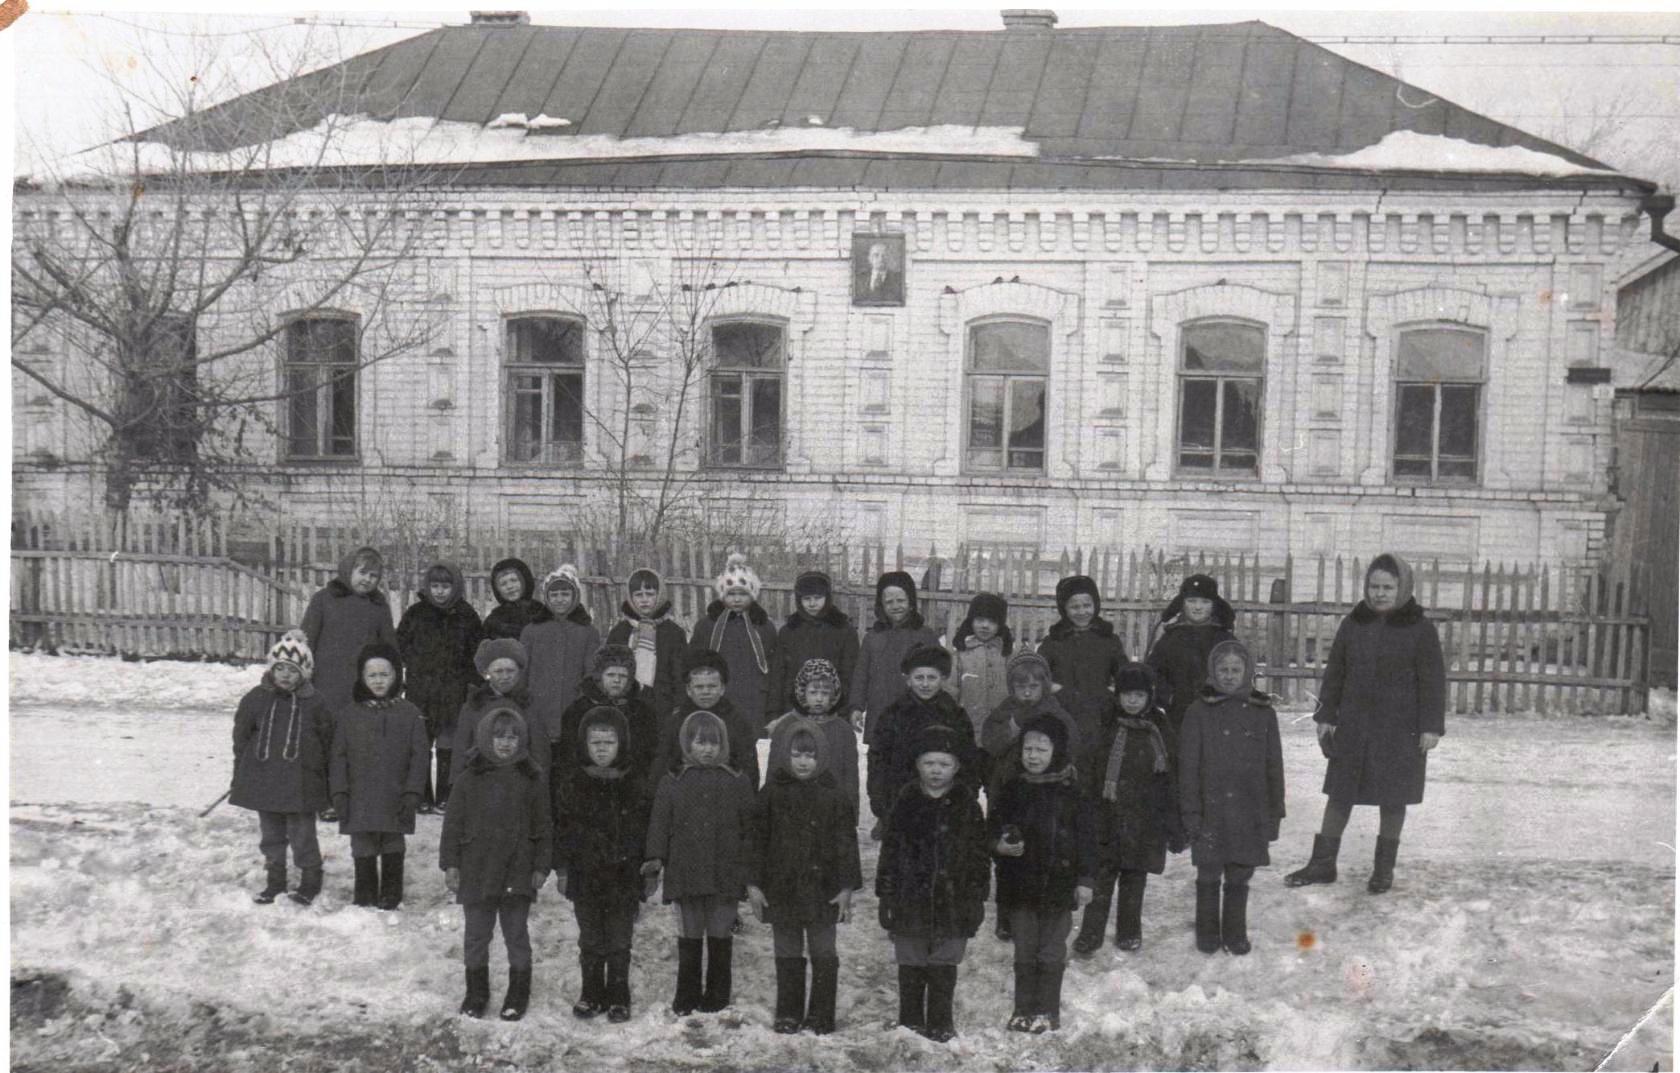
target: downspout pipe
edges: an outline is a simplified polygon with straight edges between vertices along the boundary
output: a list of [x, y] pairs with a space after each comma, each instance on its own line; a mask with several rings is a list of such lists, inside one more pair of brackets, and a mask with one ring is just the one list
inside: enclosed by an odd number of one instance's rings
[[1680, 237], [1663, 231], [1664, 218], [1676, 207], [1676, 200], [1673, 195], [1663, 194], [1654, 194], [1644, 199], [1640, 205], [1641, 210], [1651, 217], [1651, 237], [1653, 241], [1670, 250], [1680, 252]]

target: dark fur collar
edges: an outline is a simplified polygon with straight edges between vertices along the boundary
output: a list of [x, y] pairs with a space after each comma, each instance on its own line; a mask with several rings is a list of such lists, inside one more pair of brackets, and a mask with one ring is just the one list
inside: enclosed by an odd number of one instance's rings
[[[1409, 598], [1406, 603], [1386, 616], [1386, 626], [1401, 627], [1413, 625], [1425, 618], [1425, 611], [1417, 602], [1415, 598]], [[1355, 622], [1364, 625], [1385, 617], [1381, 615], [1369, 606], [1365, 601], [1361, 600], [1353, 609], [1351, 616]]]
[[830, 601], [820, 614], [814, 618], [797, 609], [786, 618], [786, 626], [791, 629], [796, 628], [805, 623], [821, 624], [838, 628], [849, 628], [851, 624], [849, 617]]
[[[340, 597], [355, 597], [361, 595], [356, 593], [348, 585], [338, 578], [334, 578], [327, 582], [325, 588], [335, 596]], [[386, 593], [377, 587], [362, 597], [379, 606], [386, 606], [387, 602]]]
[[1278, 698], [1272, 694], [1253, 688], [1246, 694], [1223, 694], [1209, 685], [1203, 685], [1198, 698], [1211, 706], [1220, 704], [1232, 699], [1240, 699], [1246, 703], [1270, 708], [1276, 706]]
[[[1059, 640], [1080, 633], [1069, 620], [1064, 617], [1059, 619], [1048, 628], [1047, 637]], [[1114, 629], [1113, 624], [1099, 615], [1093, 619], [1088, 631], [1098, 637], [1114, 637]]]

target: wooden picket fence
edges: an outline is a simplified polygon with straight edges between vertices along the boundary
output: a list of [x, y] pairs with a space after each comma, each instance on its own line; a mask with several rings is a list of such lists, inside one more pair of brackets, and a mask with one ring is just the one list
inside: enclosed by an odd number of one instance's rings
[[[362, 542], [358, 532], [299, 524], [274, 527], [255, 540], [221, 520], [145, 519], [122, 528], [19, 515], [12, 526], [11, 638], [13, 646], [154, 656], [259, 659], [280, 633], [301, 621], [309, 596], [336, 575], [338, 558]], [[952, 637], [976, 591], [996, 592], [1007, 599], [1017, 644], [1036, 645], [1057, 617], [1052, 594], [1057, 578], [1080, 572], [1094, 578], [1127, 653], [1141, 658], [1155, 637], [1161, 611], [1190, 572], [1212, 574], [1237, 613], [1236, 633], [1256, 651], [1264, 686], [1294, 703], [1312, 703], [1337, 625], [1362, 592], [1364, 562], [1354, 558], [1317, 556], [1270, 562], [1251, 556], [1085, 548], [1048, 553], [1036, 548], [961, 547], [908, 557], [902, 547], [836, 545], [748, 549], [763, 586], [759, 601], [778, 623], [794, 610], [793, 579], [804, 569], [822, 569], [834, 579], [837, 602], [861, 630], [873, 623], [874, 578], [886, 570], [907, 569], [920, 580], [923, 618]], [[1454, 711], [1638, 712], [1644, 709], [1649, 622], [1642, 596], [1624, 577], [1586, 566], [1486, 564], [1477, 570], [1433, 562], [1417, 564], [1417, 596], [1440, 631]], [[706, 611], [728, 549], [676, 542], [650, 548], [579, 548], [545, 535], [488, 533], [395, 548], [383, 545], [393, 617], [414, 602], [424, 568], [441, 556], [462, 567], [469, 601], [484, 612], [495, 606], [488, 569], [507, 553], [527, 555], [539, 577], [559, 561], [575, 562], [582, 573], [586, 605], [602, 629], [618, 618], [628, 571], [646, 565], [661, 573], [677, 620], [689, 626]]]

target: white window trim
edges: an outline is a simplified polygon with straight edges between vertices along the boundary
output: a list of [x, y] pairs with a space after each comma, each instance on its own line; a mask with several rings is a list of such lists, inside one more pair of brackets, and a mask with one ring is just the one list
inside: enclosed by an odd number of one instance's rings
[[[810, 417], [805, 397], [807, 390], [804, 358], [806, 338], [815, 326], [819, 302], [815, 292], [747, 282], [722, 288], [706, 312], [706, 324], [732, 320], [781, 321], [784, 326], [783, 443], [781, 473], [809, 473], [812, 468], [802, 422], [813, 419], [815, 427], [827, 428], [831, 423]], [[701, 440], [705, 454], [699, 461], [701, 468], [710, 468], [711, 396], [710, 373], [707, 369], [703, 392]], [[724, 467], [721, 471], [733, 470], [737, 467]]]
[[1478, 391], [1476, 406], [1477, 429], [1474, 478], [1468, 479], [1399, 475], [1395, 468], [1398, 435], [1397, 414], [1391, 414], [1387, 458], [1390, 481], [1397, 486], [1456, 488], [1473, 488], [1481, 485], [1485, 470], [1488, 444], [1484, 435], [1490, 400], [1487, 393], [1489, 334], [1484, 328], [1458, 323], [1435, 320], [1394, 325], [1392, 332], [1396, 357], [1390, 407], [1398, 407], [1398, 385], [1421, 383], [1413, 380], [1399, 381], [1397, 371], [1397, 353], [1401, 337], [1411, 331], [1437, 329], [1467, 332], [1478, 336], [1482, 342], [1482, 376], [1478, 379], [1443, 380], [1434, 384], [1433, 440], [1431, 446], [1431, 469], [1438, 472], [1440, 460], [1439, 442], [1440, 434], [1441, 386], [1475, 386]]

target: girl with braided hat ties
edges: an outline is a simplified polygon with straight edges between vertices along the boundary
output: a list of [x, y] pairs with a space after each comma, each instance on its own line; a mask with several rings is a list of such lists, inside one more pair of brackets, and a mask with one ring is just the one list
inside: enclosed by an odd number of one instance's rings
[[770, 714], [781, 695], [779, 650], [776, 632], [763, 608], [756, 602], [762, 582], [740, 553], [732, 553], [713, 585], [719, 597], [708, 606], [705, 616], [696, 623], [689, 645], [690, 656], [704, 651], [716, 652], [723, 657], [729, 667], [726, 694], [756, 737], [762, 737]]
[[1376, 805], [1380, 811], [1380, 827], [1367, 891], [1377, 894], [1389, 891], [1407, 806], [1422, 802], [1428, 754], [1444, 734], [1446, 687], [1444, 662], [1436, 629], [1414, 597], [1411, 567], [1395, 553], [1377, 555], [1367, 569], [1364, 598], [1340, 624], [1329, 655], [1314, 717], [1322, 750], [1328, 761], [1323, 791], [1328, 798], [1309, 864], [1285, 877], [1288, 887], [1334, 882], [1341, 837], [1353, 805]]

